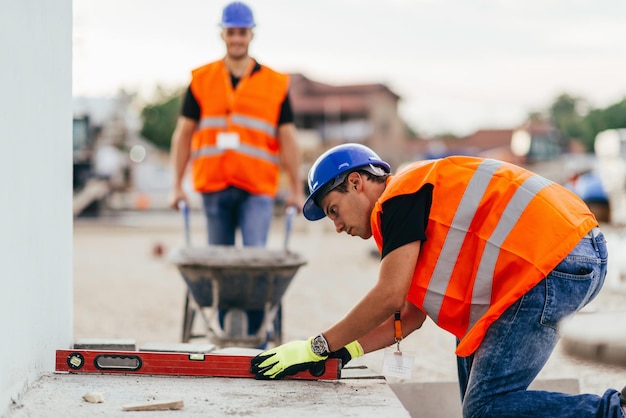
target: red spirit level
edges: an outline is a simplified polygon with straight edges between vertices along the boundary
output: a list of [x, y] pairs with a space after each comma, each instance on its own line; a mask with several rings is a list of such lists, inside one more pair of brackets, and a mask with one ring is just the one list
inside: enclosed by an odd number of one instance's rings
[[[219, 377], [244, 377], [251, 378], [255, 376], [249, 372], [252, 356], [238, 355], [206, 354], [189, 354], [183, 353], [124, 351], [102, 350], [56, 350], [56, 371], [74, 373], [103, 373], [190, 376]], [[292, 379], [313, 380], [338, 380], [341, 376], [341, 365], [339, 360], [332, 358], [320, 364], [319, 370], [304, 371], [288, 378]]]

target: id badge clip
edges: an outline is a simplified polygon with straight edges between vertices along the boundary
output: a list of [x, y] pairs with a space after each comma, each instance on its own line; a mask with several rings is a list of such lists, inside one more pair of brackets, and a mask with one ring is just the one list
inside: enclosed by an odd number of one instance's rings
[[402, 378], [411, 378], [415, 357], [413, 353], [403, 353], [400, 348], [400, 342], [402, 339], [400, 312], [398, 310], [395, 314], [394, 327], [395, 334], [396, 350], [389, 349], [385, 350], [383, 364], [382, 373], [385, 375]]

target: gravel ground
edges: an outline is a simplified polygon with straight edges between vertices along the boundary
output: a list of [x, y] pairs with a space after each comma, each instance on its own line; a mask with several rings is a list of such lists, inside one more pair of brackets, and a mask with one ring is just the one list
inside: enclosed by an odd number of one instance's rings
[[[180, 343], [186, 286], [176, 267], [167, 258], [168, 252], [185, 244], [182, 218], [176, 213], [127, 213], [95, 219], [77, 219], [74, 225], [74, 339], [134, 339], [138, 346], [151, 342]], [[325, 329], [343, 316], [366, 293], [377, 279], [378, 259], [371, 254], [375, 243], [336, 233], [329, 221], [309, 222], [300, 217], [295, 220], [289, 242], [290, 249], [304, 256], [309, 262], [297, 272], [283, 299], [284, 340], [304, 339]], [[425, 382], [442, 381], [456, 381], [456, 372], [453, 337], [427, 321], [421, 330], [408, 337], [402, 344], [403, 351], [416, 353], [413, 381]], [[620, 389], [626, 384], [626, 368], [599, 364], [567, 356], [558, 347], [539, 377], [544, 379], [561, 378], [579, 378], [581, 392], [602, 393], [609, 387]], [[626, 311], [626, 292], [615, 286], [606, 287], [588, 309], [599, 311]], [[192, 229], [191, 238], [192, 245], [202, 245], [205, 239], [204, 224], [199, 213], [193, 212], [191, 220]], [[269, 247], [279, 249], [284, 245], [284, 220], [278, 216], [273, 224]], [[381, 370], [383, 351], [365, 355], [362, 362], [375, 371]], [[604, 230], [607, 236], [617, 237], [616, 233]], [[202, 321], [196, 321], [196, 329], [201, 330]]]

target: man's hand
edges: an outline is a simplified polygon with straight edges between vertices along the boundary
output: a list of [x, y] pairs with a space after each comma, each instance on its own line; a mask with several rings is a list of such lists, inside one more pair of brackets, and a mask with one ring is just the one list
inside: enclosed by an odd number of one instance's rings
[[338, 350], [329, 354], [328, 358], [337, 358], [341, 360], [342, 364], [342, 369], [351, 359], [363, 356], [364, 352], [359, 342], [356, 340]]
[[305, 198], [303, 192], [299, 193], [290, 193], [287, 197], [285, 201], [285, 207], [288, 207], [293, 206], [297, 208], [298, 213], [302, 213], [302, 209], [304, 205]]
[[174, 187], [172, 190], [168, 199], [168, 203], [171, 208], [177, 210], [179, 210], [179, 203], [181, 200], [188, 204], [188, 199], [182, 187]]
[[311, 344], [313, 338], [310, 338], [306, 341], [293, 341], [266, 351], [258, 355], [251, 360], [251, 365], [250, 372], [255, 374], [255, 379], [281, 379], [286, 376], [294, 375], [302, 371], [310, 369], [320, 362], [326, 360], [327, 356], [319, 356], [312, 351]]

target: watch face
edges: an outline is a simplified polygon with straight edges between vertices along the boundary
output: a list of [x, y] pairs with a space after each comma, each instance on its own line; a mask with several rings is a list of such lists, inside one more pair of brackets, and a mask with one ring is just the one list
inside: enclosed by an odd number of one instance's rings
[[327, 355], [328, 353], [327, 343], [321, 334], [320, 336], [315, 337], [312, 341], [312, 351], [316, 354], [321, 356], [323, 355]]

